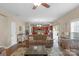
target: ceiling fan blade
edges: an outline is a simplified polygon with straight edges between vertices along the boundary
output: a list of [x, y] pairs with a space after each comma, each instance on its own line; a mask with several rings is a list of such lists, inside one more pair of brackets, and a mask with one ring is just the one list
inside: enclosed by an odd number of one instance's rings
[[32, 9], [37, 9], [35, 8], [39, 7], [34, 5]]
[[46, 3], [45, 3], [40, 4], [47, 8], [49, 8], [51, 6]]

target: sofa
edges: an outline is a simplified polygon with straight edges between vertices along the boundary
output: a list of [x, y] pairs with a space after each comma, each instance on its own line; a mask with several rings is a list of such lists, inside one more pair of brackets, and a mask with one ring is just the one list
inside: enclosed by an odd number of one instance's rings
[[37, 45], [45, 45], [46, 48], [49, 48], [53, 46], [53, 40], [48, 39], [50, 40], [48, 40], [46, 35], [36, 35], [32, 36], [29, 40], [28, 39], [26, 43], [27, 47]]

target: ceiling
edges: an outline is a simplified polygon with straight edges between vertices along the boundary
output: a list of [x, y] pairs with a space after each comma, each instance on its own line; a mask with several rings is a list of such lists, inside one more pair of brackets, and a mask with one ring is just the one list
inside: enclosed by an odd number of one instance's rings
[[46, 8], [40, 5], [37, 9], [34, 10], [32, 9], [33, 5], [32, 3], [0, 3], [0, 9], [3, 9], [7, 11], [11, 14], [18, 17], [18, 18], [28, 22], [37, 23], [44, 23], [53, 21], [64, 15], [78, 6], [79, 6], [79, 4], [77, 3], [49, 3], [50, 7], [51, 8]]

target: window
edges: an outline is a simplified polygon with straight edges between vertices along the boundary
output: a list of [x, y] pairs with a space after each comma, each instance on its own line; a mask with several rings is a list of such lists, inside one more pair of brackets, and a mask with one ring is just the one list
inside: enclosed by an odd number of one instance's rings
[[79, 21], [74, 21], [76, 22], [71, 22], [71, 39], [78, 39], [79, 37]]

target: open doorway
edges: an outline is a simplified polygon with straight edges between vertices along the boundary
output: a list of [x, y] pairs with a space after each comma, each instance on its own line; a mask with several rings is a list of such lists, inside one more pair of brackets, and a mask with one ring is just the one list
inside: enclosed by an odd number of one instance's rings
[[11, 22], [11, 46], [17, 43], [17, 39], [16, 30], [16, 23], [15, 22]]
[[58, 35], [59, 31], [58, 30], [58, 26], [56, 25], [57, 26], [53, 26], [53, 39], [54, 39], [53, 43], [53, 47], [58, 47]]

